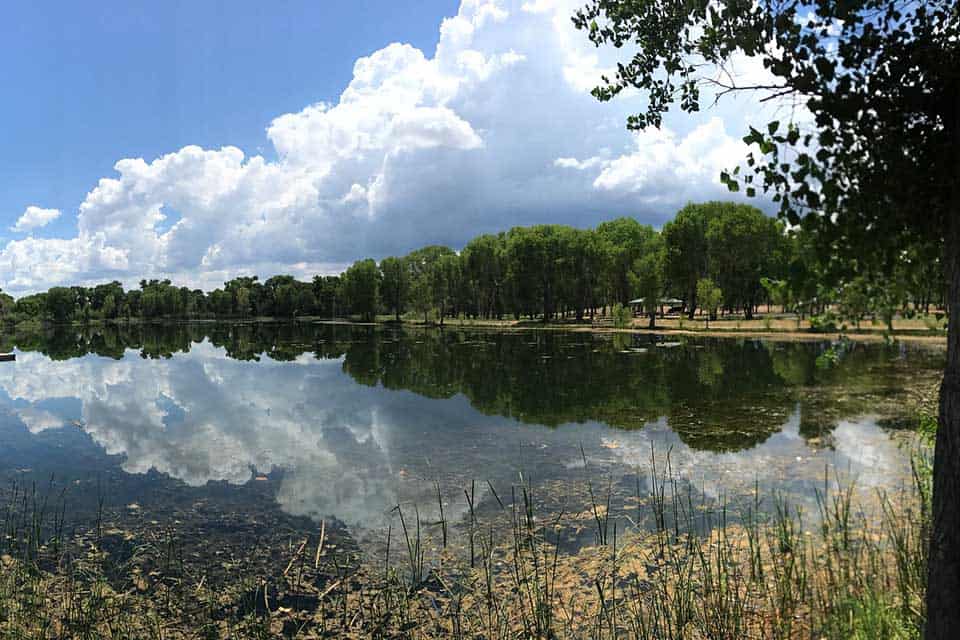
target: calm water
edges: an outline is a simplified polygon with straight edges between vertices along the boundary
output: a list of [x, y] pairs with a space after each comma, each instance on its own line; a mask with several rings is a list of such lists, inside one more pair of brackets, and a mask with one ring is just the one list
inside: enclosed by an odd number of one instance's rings
[[930, 391], [944, 360], [941, 351], [917, 346], [856, 345], [845, 350], [836, 366], [820, 369], [815, 361], [829, 343], [769, 343], [752, 340], [690, 340], [666, 343], [646, 336], [599, 336], [548, 331], [405, 330], [325, 325], [197, 325], [69, 330], [16, 337], [17, 362], [0, 364], [0, 478], [23, 485], [34, 482], [68, 490], [79, 519], [100, 506], [161, 523], [170, 520], [209, 528], [306, 527], [322, 519], [358, 532], [379, 530], [396, 504], [416, 504], [425, 515], [435, 508], [438, 483], [454, 520], [466, 511], [463, 489], [475, 480], [481, 509], [495, 502], [490, 486], [506, 497], [520, 477], [542, 488], [543, 509], [578, 509], [585, 475], [606, 479], [624, 502], [654, 453], [705, 495], [744, 495], [756, 484], [777, 487], [805, 501], [830, 468], [855, 477], [862, 486], [886, 486], [901, 481], [907, 458], [891, 427], [912, 418], [919, 391]]

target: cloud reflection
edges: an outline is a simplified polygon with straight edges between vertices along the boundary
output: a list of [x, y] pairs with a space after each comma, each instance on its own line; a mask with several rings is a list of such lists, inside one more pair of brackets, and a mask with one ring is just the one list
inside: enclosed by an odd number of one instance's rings
[[[462, 489], [472, 480], [502, 486], [516, 482], [518, 471], [533, 471], [538, 480], [570, 476], [582, 444], [592, 464], [605, 473], [631, 473], [649, 460], [650, 451], [671, 452], [672, 468], [712, 496], [759, 481], [766, 485], [821, 477], [826, 463], [845, 468], [874, 485], [889, 480], [881, 470], [903, 468], [904, 453], [871, 420], [843, 422], [834, 434], [835, 450], [813, 449], [799, 434], [800, 408], [788, 417], [781, 431], [754, 448], [730, 453], [698, 451], [687, 447], [662, 419], [641, 430], [621, 432], [597, 423], [565, 424], [553, 429], [478, 412], [463, 395], [433, 400], [414, 393], [360, 385], [344, 372], [342, 359], [317, 360], [307, 354], [292, 362], [234, 360], [205, 340], [188, 353], [164, 360], [141, 359], [131, 350], [121, 361], [91, 356], [55, 362], [37, 353], [20, 353], [15, 367], [0, 369], [0, 388], [6, 393], [10, 407], [32, 434], [77, 422], [106, 453], [122, 455], [122, 470], [136, 475], [153, 469], [196, 487], [216, 480], [238, 485], [251, 481], [253, 474], [281, 470], [277, 499], [284, 511], [317, 519], [334, 516], [349, 524], [378, 527], [395, 504], [414, 502], [427, 518], [436, 504], [435, 481], [439, 481], [452, 498], [447, 517], [458, 518], [464, 509]], [[51, 403], [57, 398], [72, 398], [80, 403]]]

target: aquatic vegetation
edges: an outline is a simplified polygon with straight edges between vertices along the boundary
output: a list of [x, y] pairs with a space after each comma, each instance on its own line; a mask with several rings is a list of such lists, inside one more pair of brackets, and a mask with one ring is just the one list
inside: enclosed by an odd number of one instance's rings
[[840, 352], [831, 346], [816, 358], [816, 365], [818, 369], [828, 369], [837, 365], [840, 361]]
[[[841, 338], [817, 356], [815, 363], [817, 368], [823, 370], [828, 370], [837, 366], [853, 347], [853, 343], [845, 337], [841, 336]], [[893, 346], [889, 342], [886, 346]]]
[[[212, 581], [185, 561], [182, 542], [172, 537], [119, 554], [96, 528], [65, 535], [61, 497], [16, 488], [7, 495], [0, 562], [0, 637], [152, 638], [365, 637], [444, 638], [762, 638], [918, 638], [924, 618], [923, 597], [930, 499], [929, 448], [921, 441], [915, 453], [912, 482], [899, 491], [876, 495], [827, 474], [817, 495], [817, 513], [805, 513], [777, 491], [762, 493], [759, 486], [746, 501], [700, 495], [671, 469], [668, 454], [637, 469], [636, 504], [616, 512], [607, 494], [596, 492], [586, 466], [590, 503], [584, 513], [540, 514], [538, 488], [522, 476], [505, 501], [490, 485], [482, 510], [474, 483], [463, 490], [469, 509], [462, 522], [427, 522], [397, 506], [405, 563], [394, 565], [394, 528], [390, 527], [382, 557], [371, 553], [359, 564], [330, 549], [326, 527], [288, 543], [271, 570]], [[569, 550], [563, 542], [569, 529], [594, 526], [597, 544]], [[249, 548], [251, 558], [266, 550]]]

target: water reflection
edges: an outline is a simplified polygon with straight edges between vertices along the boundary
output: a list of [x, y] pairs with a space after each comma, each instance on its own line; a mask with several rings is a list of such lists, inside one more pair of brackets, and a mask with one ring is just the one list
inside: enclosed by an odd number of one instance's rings
[[844, 468], [877, 485], [888, 483], [904, 468], [904, 454], [876, 424], [876, 418], [909, 410], [903, 398], [917, 382], [935, 378], [942, 356], [936, 352], [860, 346], [849, 351], [836, 369], [819, 370], [813, 362], [825, 345], [722, 341], [662, 345], [649, 338], [617, 338], [558, 332], [402, 331], [327, 325], [206, 325], [104, 327], [16, 337], [18, 362], [0, 368], [0, 402], [9, 414], [0, 427], [0, 469], [6, 472], [37, 466], [63, 472], [75, 466], [92, 469], [118, 466], [127, 474], [168, 477], [200, 489], [212, 482], [245, 485], [264, 472], [275, 474], [274, 499], [287, 513], [376, 527], [397, 502], [415, 502], [428, 515], [436, 501], [436, 482], [450, 498], [449, 518], [464, 508], [462, 489], [473, 478], [500, 487], [514, 483], [520, 470], [548, 484], [582, 476], [581, 445], [595, 469], [614, 476], [634, 471], [653, 451], [671, 451], [674, 468], [710, 495], [747, 490], [754, 484], [797, 486], [822, 476], [825, 463]]

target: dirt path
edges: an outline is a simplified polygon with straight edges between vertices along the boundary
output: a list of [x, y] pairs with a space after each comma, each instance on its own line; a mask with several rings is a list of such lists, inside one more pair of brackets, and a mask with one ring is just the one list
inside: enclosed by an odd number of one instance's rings
[[[828, 332], [814, 332], [802, 329], [796, 330], [794, 320], [776, 320], [768, 328], [764, 327], [761, 321], [734, 321], [724, 320], [712, 321], [708, 330], [702, 321], [685, 321], [682, 328], [674, 317], [663, 320], [655, 329], [646, 328], [646, 320], [637, 320], [628, 328], [616, 328], [609, 325], [595, 325], [575, 323], [543, 323], [527, 321], [498, 320], [448, 320], [444, 326], [448, 328], [480, 328], [515, 331], [541, 331], [546, 330], [597, 333], [612, 333], [653, 334], [657, 335], [732, 338], [760, 338], [773, 341], [815, 341], [834, 340], [843, 337], [852, 341], [873, 343], [884, 342], [887, 338], [883, 330], [867, 328], [860, 331]], [[911, 321], [910, 326], [895, 326], [895, 332], [889, 336], [898, 341], [946, 347], [946, 335], [914, 327]], [[405, 325], [424, 326], [420, 323], [403, 321]]]

